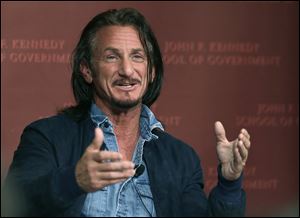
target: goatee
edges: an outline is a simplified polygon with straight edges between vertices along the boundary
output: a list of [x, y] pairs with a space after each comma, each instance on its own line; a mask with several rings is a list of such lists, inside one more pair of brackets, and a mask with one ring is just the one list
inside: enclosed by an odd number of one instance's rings
[[135, 107], [142, 102], [140, 101], [142, 100], [134, 100], [136, 101], [130, 100], [118, 100], [113, 98], [109, 100], [111, 100], [111, 105], [115, 108], [123, 110], [127, 110]]

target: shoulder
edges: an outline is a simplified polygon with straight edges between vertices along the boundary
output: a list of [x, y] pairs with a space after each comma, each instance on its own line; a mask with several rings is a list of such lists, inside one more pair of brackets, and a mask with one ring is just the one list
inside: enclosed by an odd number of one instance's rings
[[53, 116], [49, 117], [40, 119], [33, 122], [26, 126], [23, 132], [23, 135], [42, 135], [47, 138], [53, 138], [51, 139], [59, 138], [63, 138], [67, 136], [71, 137], [78, 134], [78, 131], [87, 126], [91, 122], [90, 119], [88, 119], [81, 121], [75, 121], [68, 116], [63, 114]]
[[26, 126], [25, 130], [30, 129], [37, 129], [47, 131], [61, 130], [65, 129], [66, 131], [69, 127], [70, 128], [74, 127], [79, 124], [77, 123], [65, 115], [62, 114], [58, 115], [57, 115], [40, 119], [33, 122]]
[[157, 147], [161, 150], [163, 150], [169, 153], [170, 151], [173, 155], [177, 155], [176, 154], [180, 156], [183, 155], [187, 155], [192, 156], [197, 159], [197, 155], [193, 147], [180, 139], [179, 139], [172, 135], [164, 131], [158, 130], [160, 129], [155, 129], [154, 132], [158, 137], [158, 139], [153, 141], [158, 145]]
[[177, 148], [188, 149], [188, 150], [192, 149], [193, 151], [193, 148], [185, 142], [180, 139], [179, 139], [167, 132], [163, 131], [159, 129], [155, 129], [153, 133], [158, 136], [157, 142], [165, 145], [174, 147], [175, 146]]
[[199, 156], [192, 146], [166, 132], [158, 130], [154, 130], [153, 133], [157, 135], [158, 139], [153, 140], [148, 143], [144, 148], [144, 156], [148, 165], [150, 162], [150, 166], [155, 166], [160, 169], [163, 169], [162, 172], [166, 172], [173, 177], [187, 178], [191, 178], [191, 175], [195, 173], [201, 173], [202, 171], [200, 158]]

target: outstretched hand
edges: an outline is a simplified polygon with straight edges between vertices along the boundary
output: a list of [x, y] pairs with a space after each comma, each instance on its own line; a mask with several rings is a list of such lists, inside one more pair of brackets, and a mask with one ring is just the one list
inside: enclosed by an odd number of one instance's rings
[[250, 136], [246, 129], [241, 129], [240, 134], [239, 132], [238, 138], [232, 141], [228, 141], [226, 137], [225, 130], [221, 122], [217, 121], [214, 126], [217, 142], [217, 155], [222, 167], [221, 169], [222, 175], [225, 179], [230, 180], [234, 180], [239, 178], [242, 172], [247, 160], [250, 147]]
[[95, 128], [95, 135], [94, 139], [90, 145], [86, 149], [80, 160], [78, 162], [75, 169], [75, 174], [76, 180], [78, 184], [84, 191], [89, 192], [93, 192], [98, 190], [106, 186], [114, 184], [125, 180], [130, 177], [134, 175], [135, 171], [133, 162], [124, 160], [122, 155], [118, 152], [108, 151], [101, 151], [101, 147], [103, 143], [104, 137], [102, 130], [99, 128]]

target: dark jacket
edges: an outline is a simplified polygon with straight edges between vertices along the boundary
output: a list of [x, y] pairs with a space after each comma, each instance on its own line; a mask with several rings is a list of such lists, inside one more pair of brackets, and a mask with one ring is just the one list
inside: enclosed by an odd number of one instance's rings
[[[5, 182], [4, 193], [3, 215], [32, 216], [80, 216], [86, 194], [77, 184], [75, 178], [75, 165], [93, 139], [94, 135], [94, 124], [89, 117], [77, 123], [64, 115], [58, 115], [37, 121], [26, 127], [21, 137], [20, 145], [16, 151]], [[203, 190], [203, 174], [199, 158], [193, 149], [189, 146], [165, 132], [158, 130], [153, 131], [160, 138], [144, 144], [144, 159], [147, 166], [152, 193], [157, 216], [206, 216], [210, 215], [221, 216], [243, 216], [245, 211], [245, 193], [241, 189], [241, 178], [235, 182], [227, 181], [219, 175], [219, 183], [212, 191], [208, 199]]]

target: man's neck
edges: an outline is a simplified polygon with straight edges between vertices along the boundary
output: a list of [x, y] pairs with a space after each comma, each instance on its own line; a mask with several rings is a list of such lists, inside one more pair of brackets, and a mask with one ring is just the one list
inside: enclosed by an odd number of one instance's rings
[[103, 112], [109, 119], [112, 122], [119, 148], [119, 152], [121, 153], [126, 160], [132, 160], [133, 153], [138, 140], [140, 134], [139, 123], [142, 105], [140, 104], [133, 108], [126, 110], [117, 110], [107, 105], [103, 102], [99, 100], [98, 102], [96, 99], [96, 104]]
[[136, 136], [139, 132], [139, 123], [142, 105], [140, 104], [135, 107], [131, 108], [127, 110], [118, 110], [111, 107], [99, 100], [96, 100], [95, 103], [109, 119], [112, 122], [116, 135], [123, 138], [132, 135]]

